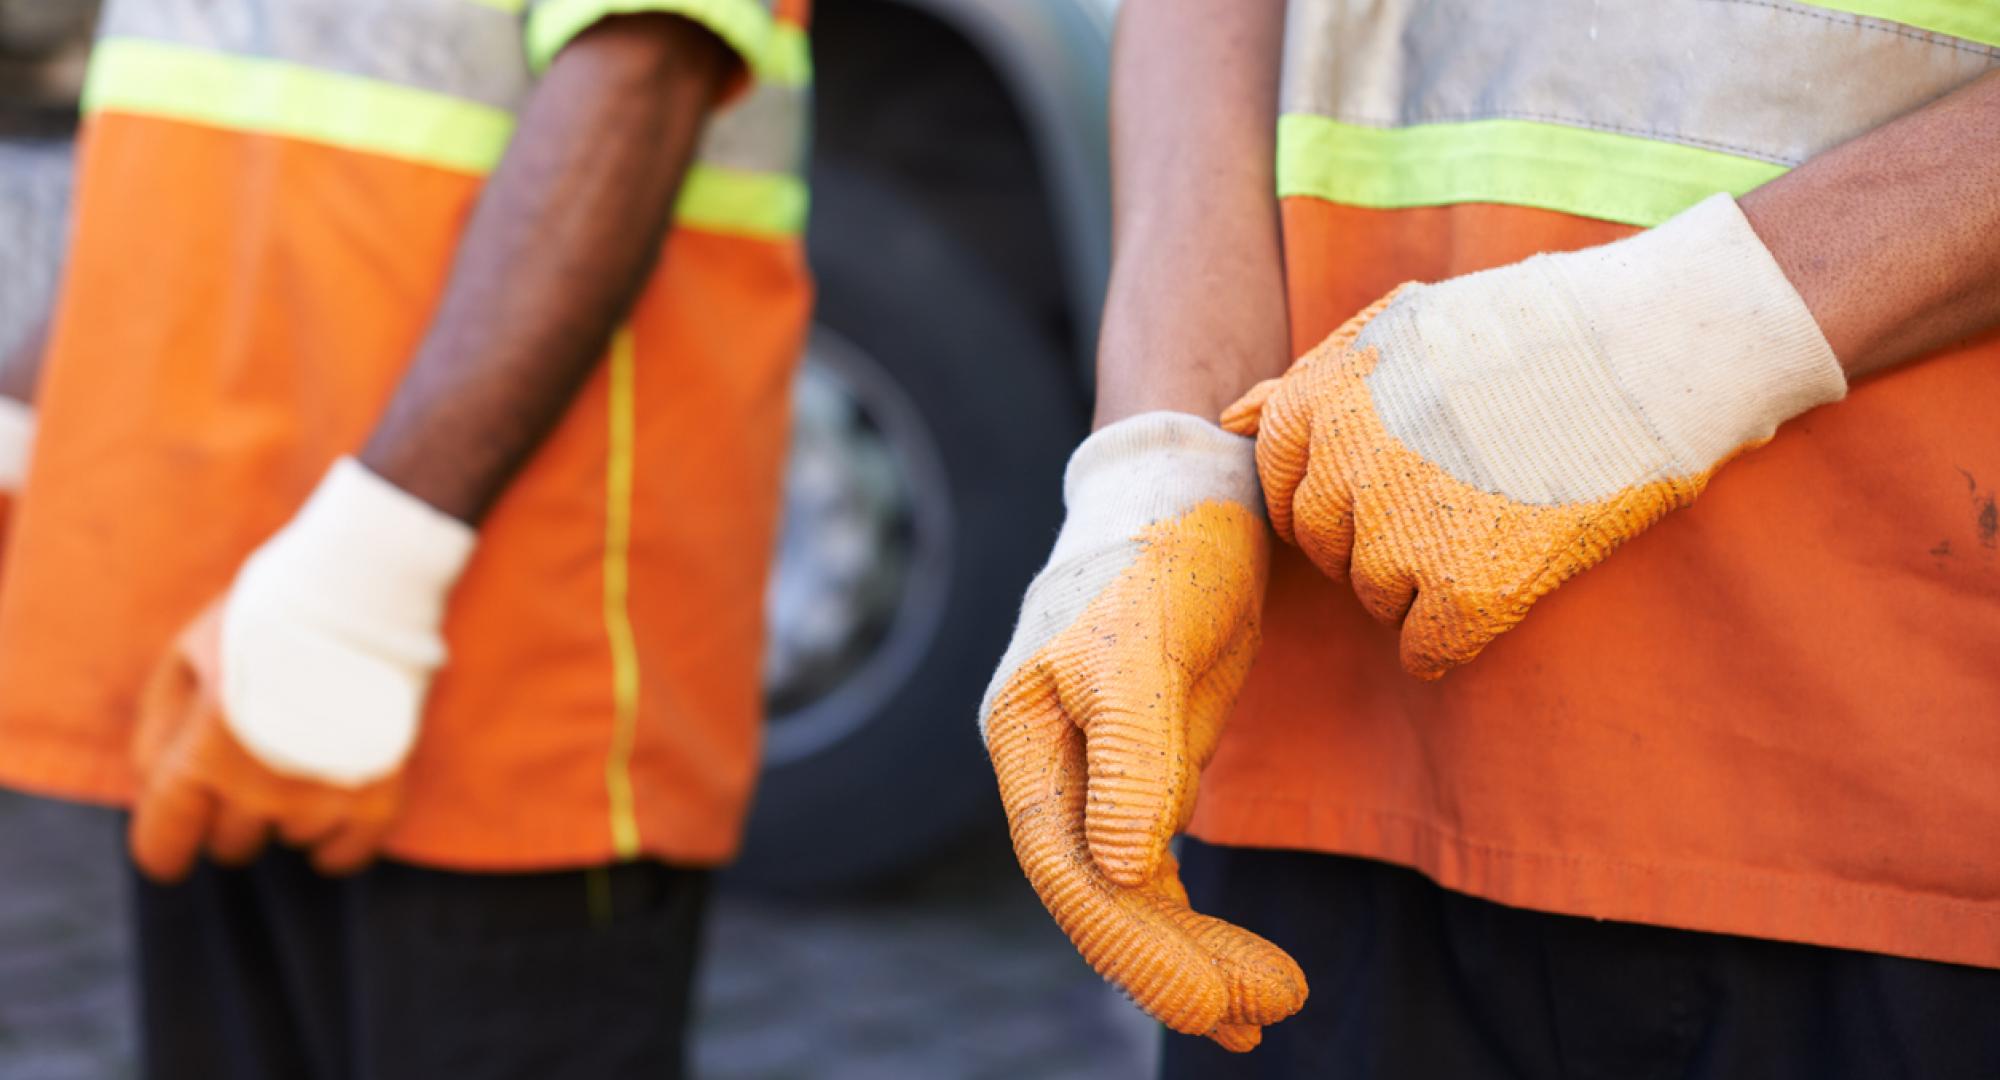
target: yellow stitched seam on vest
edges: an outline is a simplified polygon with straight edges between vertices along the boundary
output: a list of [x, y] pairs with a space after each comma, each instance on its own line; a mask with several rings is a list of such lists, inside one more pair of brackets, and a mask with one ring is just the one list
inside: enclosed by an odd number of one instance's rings
[[608, 365], [608, 447], [606, 473], [606, 526], [603, 574], [604, 617], [612, 669], [613, 727], [606, 763], [606, 780], [613, 850], [619, 859], [631, 859], [639, 853], [639, 831], [635, 813], [630, 767], [636, 733], [641, 684], [635, 637], [629, 611], [629, 550], [634, 458], [635, 372], [634, 342], [630, 328], [621, 328], [613, 338]]
[[1717, 191], [1740, 195], [1786, 172], [1785, 166], [1698, 148], [1625, 135], [1530, 121], [1485, 120], [1384, 129], [1354, 125], [1315, 115], [1284, 115], [1279, 121], [1277, 179], [1280, 196], [1310, 196], [1348, 205], [1386, 209], [1484, 202], [1528, 206], [1650, 228]]
[[2000, 5], [1980, 0], [1801, 0], [1809, 6], [1880, 19], [1989, 46], [2000, 46]]

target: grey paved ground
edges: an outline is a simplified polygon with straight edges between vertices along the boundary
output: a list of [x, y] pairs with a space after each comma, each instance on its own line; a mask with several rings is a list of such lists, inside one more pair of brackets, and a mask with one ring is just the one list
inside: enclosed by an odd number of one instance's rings
[[[697, 1013], [696, 1075], [712, 1080], [1006, 1077], [1117, 1080], [1149, 1073], [1154, 1027], [1087, 970], [1035, 902], [1000, 844], [983, 842], [946, 859], [911, 879], [868, 896], [831, 900], [780, 900], [725, 894], [717, 902]], [[131, 1046], [115, 824], [104, 814], [0, 793], [0, 1078], [7, 1080], [109, 1080], [130, 1075]]]
[[125, 969], [127, 949], [115, 856], [119, 843], [114, 821], [106, 814], [0, 793], [0, 1076], [8, 1080], [98, 1080], [129, 1075], [131, 1040]]

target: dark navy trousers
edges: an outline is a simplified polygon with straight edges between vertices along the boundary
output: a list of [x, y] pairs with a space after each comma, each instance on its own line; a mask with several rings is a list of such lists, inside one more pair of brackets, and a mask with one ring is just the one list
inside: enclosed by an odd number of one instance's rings
[[243, 870], [201, 866], [187, 883], [163, 888], [133, 874], [141, 998], [141, 1057], [151, 1080], [451, 1080], [676, 1077], [685, 1072], [685, 1039], [698, 934], [709, 882], [708, 873], [640, 862], [603, 869], [531, 874], [456, 874], [386, 862], [342, 880], [320, 877], [293, 851], [274, 851]]
[[1262, 1047], [1246, 1055], [1230, 1055], [1203, 1039], [1166, 1035], [1162, 1073], [1168, 1079], [1317, 1078], [1380, 1080], [2000, 1080], [2000, 972], [1801, 945], [1554, 915], [1511, 908], [1444, 890], [1412, 870], [1371, 861], [1318, 854], [1226, 848], [1188, 841], [1183, 860], [1184, 877], [1196, 909], [1244, 926], [1288, 949], [1306, 972], [1311, 996], [1300, 1014], [1266, 1030]]

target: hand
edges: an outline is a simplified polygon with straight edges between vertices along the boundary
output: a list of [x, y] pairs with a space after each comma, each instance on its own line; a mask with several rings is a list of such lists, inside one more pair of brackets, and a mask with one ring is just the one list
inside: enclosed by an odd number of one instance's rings
[[1428, 286], [1406, 284], [1347, 323], [1280, 378], [1262, 383], [1224, 415], [1226, 429], [1257, 437], [1257, 460], [1273, 528], [1334, 579], [1345, 578], [1376, 619], [1401, 626], [1401, 662], [1410, 673], [1430, 679], [1472, 659], [1492, 639], [1520, 622], [1537, 600], [1698, 494], [1725, 460], [1769, 438], [1783, 420], [1845, 394], [1845, 377], [1810, 314], [1734, 203], [1718, 195], [1654, 230], [1600, 248], [1549, 256]]
[[1092, 967], [1130, 993], [1139, 1006], [1175, 1031], [1209, 1036], [1231, 1050], [1248, 1050], [1259, 1042], [1262, 1027], [1296, 1013], [1307, 995], [1304, 976], [1286, 953], [1248, 931], [1192, 912], [1167, 843], [1191, 816], [1200, 771], [1210, 758], [1256, 651], [1267, 554], [1249, 444], [1189, 415], [1150, 413], [1109, 426], [1088, 439], [1071, 460], [1065, 486], [1070, 513], [1048, 565], [1030, 586], [1015, 636], [982, 706], [982, 726], [1021, 865], [1040, 898]]
[[446, 596], [471, 553], [472, 532], [345, 459], [335, 466], [299, 516], [249, 558], [226, 597], [198, 617], [176, 642], [144, 693], [134, 754], [142, 782], [129, 834], [133, 858], [145, 874], [166, 883], [184, 878], [201, 852], [228, 866], [254, 859], [271, 836], [309, 851], [315, 868], [330, 875], [359, 869], [374, 857], [398, 809], [403, 764], [415, 739], [430, 679], [445, 657], [440, 630]]

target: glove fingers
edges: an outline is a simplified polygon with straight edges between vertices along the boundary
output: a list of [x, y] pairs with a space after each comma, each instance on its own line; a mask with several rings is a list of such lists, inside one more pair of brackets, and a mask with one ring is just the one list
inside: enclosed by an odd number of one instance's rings
[[1345, 481], [1330, 466], [1307, 470], [1292, 496], [1288, 509], [1296, 534], [1296, 544], [1323, 574], [1336, 581], [1347, 579], [1355, 532], [1353, 499]]
[[1190, 685], [1212, 670], [1243, 626], [1256, 620], [1264, 571], [1257, 516], [1245, 506], [1217, 501], [1200, 504], [1178, 518], [1149, 527], [1141, 537], [1142, 550], [1133, 566], [1088, 606], [1075, 625], [1053, 642], [1051, 667], [1065, 712], [1085, 734], [1089, 783], [1085, 830], [1091, 853], [1112, 883], [1135, 888], [1151, 878], [1188, 802], [1181, 783], [1190, 774], [1187, 735]]
[[1224, 1049], [1236, 1053], [1244, 1053], [1256, 1048], [1262, 1041], [1262, 1027], [1255, 1025], [1225, 1023], [1217, 1027], [1208, 1037]]
[[1007, 708], [996, 708], [988, 729], [988, 744], [1009, 822], [1015, 853], [1026, 876], [1049, 912], [1094, 970], [1126, 991], [1142, 1009], [1176, 1031], [1203, 1035], [1220, 1022], [1228, 1003], [1227, 989], [1208, 955], [1165, 917], [1160, 898], [1110, 885], [1094, 862], [1084, 836], [1087, 767], [1079, 734], [1064, 717], [1048, 679], [1041, 677], [1039, 688], [1017, 676], [1024, 689], [1001, 694]]
[[1516, 598], [1428, 589], [1421, 591], [1401, 627], [1400, 656], [1404, 670], [1421, 679], [1435, 679], [1476, 657], [1492, 640], [1521, 621], [1527, 606]]
[[1209, 956], [1224, 980], [1230, 1002], [1223, 1018], [1233, 1024], [1269, 1025], [1295, 1014], [1307, 998], [1307, 985], [1303, 972], [1291, 956], [1262, 937], [1227, 922], [1181, 907], [1171, 910], [1173, 921]]
[[343, 876], [357, 872], [372, 862], [388, 829], [389, 821], [358, 817], [345, 822], [327, 837], [309, 849], [309, 858], [316, 871], [327, 876]]
[[1261, 937], [1226, 922], [1192, 911], [1175, 858], [1169, 853], [1155, 877], [1139, 892], [1157, 913], [1200, 949], [1215, 972], [1221, 974], [1229, 1005], [1217, 1027], [1207, 1034], [1228, 1049], [1248, 1049], [1261, 1040], [1260, 1025], [1275, 1023], [1297, 1012], [1308, 994], [1303, 973], [1289, 955]]
[[1278, 536], [1286, 542], [1294, 542], [1296, 525], [1294, 510], [1295, 492], [1307, 475], [1309, 462], [1312, 401], [1301, 381], [1309, 375], [1283, 379], [1262, 404], [1259, 415], [1255, 459], [1271, 525]]
[[1198, 773], [1213, 756], [1222, 732], [1253, 666], [1261, 640], [1261, 626], [1253, 619], [1240, 626], [1216, 662], [1195, 681], [1188, 694], [1186, 708], [1188, 763], [1191, 772]]
[[1409, 552], [1392, 550], [1382, 538], [1373, 535], [1357, 540], [1352, 549], [1348, 569], [1352, 590], [1366, 611], [1379, 622], [1389, 625], [1401, 623], [1417, 598], [1417, 583], [1410, 569]]
[[164, 885], [183, 881], [192, 868], [217, 809], [211, 793], [189, 782], [167, 781], [151, 785], [136, 802], [128, 832], [128, 847], [134, 863], [149, 878]]
[[331, 793], [315, 792], [305, 798], [297, 800], [277, 823], [279, 836], [286, 845], [301, 848], [311, 848], [330, 838], [343, 824], [347, 816], [347, 809], [339, 798]]
[[1189, 693], [1186, 714], [1186, 752], [1183, 758], [1179, 805], [1173, 829], [1176, 835], [1186, 830], [1197, 803], [1201, 773], [1215, 753], [1224, 727], [1252, 667], [1261, 639], [1260, 627], [1256, 621], [1244, 624], [1216, 664], [1197, 681]]
[[207, 848], [210, 858], [220, 866], [243, 866], [253, 861], [263, 849], [270, 832], [269, 822], [229, 803], [223, 802], [218, 805], [208, 833]]
[[1143, 697], [1145, 702], [1128, 705], [1123, 701], [1097, 710], [1089, 724], [1087, 736], [1087, 804], [1085, 826], [1089, 854], [1111, 882], [1129, 887], [1141, 884], [1153, 873], [1178, 821], [1185, 750], [1185, 727], [1177, 715], [1184, 707], [1182, 693], [1171, 684], [1140, 676], [1157, 688], [1148, 693], [1144, 686], [1121, 686], [1121, 698]]
[[198, 675], [183, 655], [182, 648], [178, 643], [153, 668], [140, 695], [137, 723], [132, 745], [132, 758], [139, 775], [148, 776], [158, 770], [175, 736], [187, 727], [200, 705], [200, 688]]

